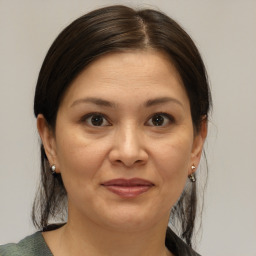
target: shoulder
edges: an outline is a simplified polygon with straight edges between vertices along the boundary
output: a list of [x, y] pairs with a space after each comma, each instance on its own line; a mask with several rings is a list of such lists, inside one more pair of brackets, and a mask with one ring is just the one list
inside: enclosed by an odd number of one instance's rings
[[41, 232], [37, 232], [23, 239], [18, 243], [17, 244], [13, 243], [11, 243], [4, 245], [0, 246], [0, 256], [53, 256], [44, 240], [43, 236], [42, 236]]

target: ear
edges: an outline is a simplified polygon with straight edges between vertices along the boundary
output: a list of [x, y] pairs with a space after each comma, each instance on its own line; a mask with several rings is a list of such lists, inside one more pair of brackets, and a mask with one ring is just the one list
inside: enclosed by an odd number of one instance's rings
[[[199, 164], [203, 149], [204, 144], [207, 134], [208, 127], [207, 124], [208, 124], [207, 119], [208, 118], [204, 117], [201, 122], [200, 128], [196, 133], [194, 137], [194, 140], [191, 155], [191, 159], [190, 166], [194, 165], [197, 168]], [[189, 175], [193, 173], [196, 169], [189, 168], [189, 172], [188, 173]]]
[[37, 128], [44, 147], [45, 152], [47, 156], [50, 166], [54, 164], [56, 167], [56, 172], [58, 172], [58, 166], [56, 148], [56, 142], [54, 133], [52, 129], [42, 114], [39, 114], [37, 117]]

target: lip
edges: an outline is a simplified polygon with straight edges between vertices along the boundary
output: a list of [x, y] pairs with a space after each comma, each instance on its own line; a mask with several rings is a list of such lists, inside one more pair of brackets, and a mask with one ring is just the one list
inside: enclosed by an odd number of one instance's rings
[[113, 193], [123, 198], [134, 198], [146, 192], [151, 189], [154, 185], [153, 183], [149, 181], [144, 179], [137, 178], [127, 179], [121, 178], [119, 179], [115, 179], [107, 181], [101, 184], [103, 186], [108, 190]]

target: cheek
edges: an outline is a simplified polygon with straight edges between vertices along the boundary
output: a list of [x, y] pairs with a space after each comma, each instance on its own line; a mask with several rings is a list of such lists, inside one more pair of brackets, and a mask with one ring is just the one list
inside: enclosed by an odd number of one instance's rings
[[166, 193], [171, 195], [176, 194], [178, 198], [183, 189], [185, 185], [187, 178], [189, 169], [191, 153], [193, 140], [192, 141], [192, 136], [177, 136], [169, 140], [167, 140], [156, 148], [155, 162], [158, 171], [161, 178], [162, 187]]
[[62, 175], [65, 186], [73, 185], [75, 186], [84, 185], [84, 183], [88, 183], [90, 181], [95, 180], [95, 175], [97, 178], [97, 170], [99, 170], [101, 165], [105, 158], [107, 149], [107, 143], [104, 143], [104, 141], [100, 141], [91, 140], [81, 135], [81, 133], [73, 131], [73, 134], [65, 134], [63, 133], [58, 137], [63, 138], [59, 142], [57, 146], [59, 168]]

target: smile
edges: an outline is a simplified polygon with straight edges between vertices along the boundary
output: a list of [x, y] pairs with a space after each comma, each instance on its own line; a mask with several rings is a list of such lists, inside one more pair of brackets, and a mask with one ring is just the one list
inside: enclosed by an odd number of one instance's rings
[[101, 184], [103, 186], [108, 190], [111, 192], [116, 194], [123, 198], [134, 198], [146, 192], [151, 189], [154, 185], [152, 182], [142, 179], [136, 178], [132, 178], [134, 179], [116, 179], [105, 182]]

